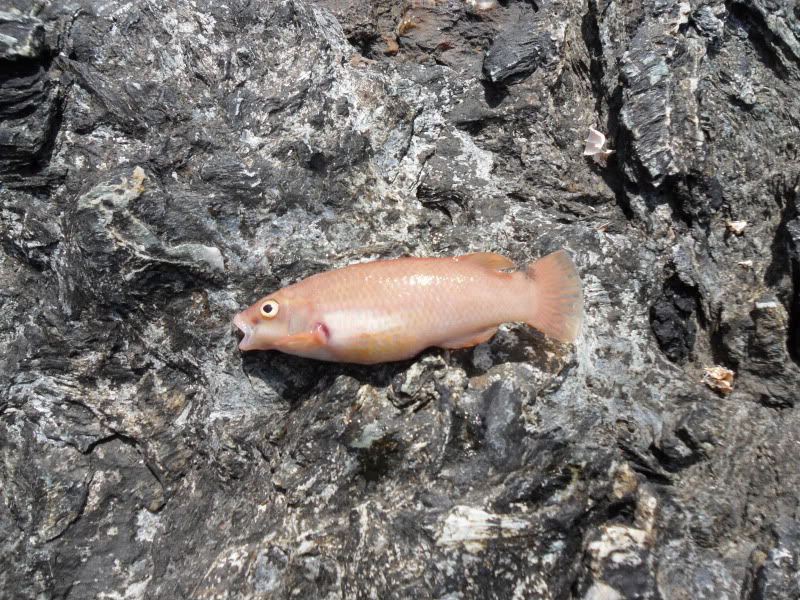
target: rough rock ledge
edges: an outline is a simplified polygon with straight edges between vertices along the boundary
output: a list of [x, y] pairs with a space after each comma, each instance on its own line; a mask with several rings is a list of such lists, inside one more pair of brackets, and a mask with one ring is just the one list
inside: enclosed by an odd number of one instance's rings
[[[9, 600], [322, 598], [782, 600], [800, 599], [800, 11], [791, 0], [735, 0], [535, 0], [227, 0], [3, 0], [0, 14], [0, 596]], [[366, 259], [497, 250], [522, 263], [564, 246], [572, 253], [584, 278], [587, 311], [584, 332], [574, 347], [553, 343], [523, 326], [505, 325], [492, 341], [464, 351], [431, 350], [412, 361], [366, 368], [239, 351], [230, 316], [268, 291], [322, 270]], [[592, 126], [606, 135], [614, 152], [604, 164], [582, 156], [583, 140]], [[715, 392], [706, 368], [733, 371], [732, 393]]]

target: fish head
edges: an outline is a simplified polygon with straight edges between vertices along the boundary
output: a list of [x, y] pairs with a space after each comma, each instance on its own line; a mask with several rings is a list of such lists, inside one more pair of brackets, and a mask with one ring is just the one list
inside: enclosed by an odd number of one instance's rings
[[246, 309], [236, 314], [233, 319], [233, 324], [241, 330], [244, 336], [239, 344], [239, 348], [244, 351], [253, 350], [267, 350], [272, 348], [275, 342], [290, 335], [290, 326], [296, 325], [302, 306], [293, 300], [292, 295], [280, 291], [263, 298]]

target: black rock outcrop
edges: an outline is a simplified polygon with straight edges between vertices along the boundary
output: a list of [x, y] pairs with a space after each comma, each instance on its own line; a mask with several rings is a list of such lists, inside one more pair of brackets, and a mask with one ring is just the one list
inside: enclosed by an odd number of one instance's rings
[[[789, 0], [500, 1], [186, 0], [7, 0], [0, 17], [0, 596], [15, 599], [337, 598], [770, 599], [800, 598], [800, 215], [800, 14]], [[266, 293], [317, 272], [365, 259], [497, 251], [521, 264], [563, 247], [575, 257], [585, 285], [586, 320], [577, 344], [561, 346], [521, 324], [506, 324], [490, 342], [461, 351], [430, 350], [412, 361], [368, 367], [316, 362], [271, 352], [239, 353], [231, 316]], [[582, 153], [590, 126], [606, 134], [613, 153], [596, 161]], [[716, 366], [733, 372], [733, 392], [718, 384]]]

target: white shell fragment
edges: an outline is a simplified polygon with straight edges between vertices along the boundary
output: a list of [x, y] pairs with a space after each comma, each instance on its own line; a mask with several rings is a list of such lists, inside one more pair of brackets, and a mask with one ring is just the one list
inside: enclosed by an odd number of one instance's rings
[[737, 263], [738, 265], [739, 266], [745, 269], [749, 269], [753, 267], [753, 261], [751, 260], [745, 260]]
[[584, 155], [592, 156], [602, 151], [602, 147], [606, 144], [606, 138], [604, 134], [595, 129], [590, 127], [589, 130], [589, 135], [585, 141], [586, 145], [584, 151]]
[[725, 224], [729, 231], [737, 235], [742, 235], [745, 229], [748, 225], [748, 222], [742, 220], [738, 221], [734, 221], [726, 220]]
[[710, 388], [721, 393], [726, 396], [731, 394], [733, 390], [734, 371], [717, 365], [716, 367], [707, 367], [704, 369], [705, 373], [701, 381]]
[[606, 136], [596, 129], [589, 127], [589, 134], [585, 141], [584, 156], [591, 156], [597, 163], [604, 164], [607, 159], [613, 152], [613, 150], [605, 149], [604, 147], [606, 143]]

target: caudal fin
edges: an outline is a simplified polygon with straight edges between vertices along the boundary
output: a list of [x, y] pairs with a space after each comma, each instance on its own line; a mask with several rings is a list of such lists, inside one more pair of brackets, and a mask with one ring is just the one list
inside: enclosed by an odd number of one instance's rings
[[527, 323], [560, 342], [574, 342], [579, 332], [583, 316], [583, 295], [580, 277], [570, 256], [565, 250], [560, 250], [527, 265], [526, 274], [535, 284], [534, 316]]

